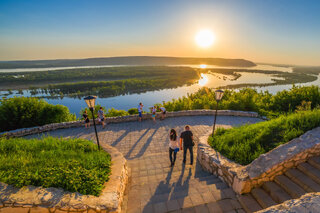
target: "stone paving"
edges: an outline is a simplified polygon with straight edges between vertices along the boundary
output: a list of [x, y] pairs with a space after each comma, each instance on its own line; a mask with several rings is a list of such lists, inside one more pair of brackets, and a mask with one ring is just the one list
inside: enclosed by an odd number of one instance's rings
[[[109, 124], [103, 130], [100, 125], [98, 128], [100, 143], [106, 143], [115, 147], [121, 152], [128, 161], [130, 177], [123, 209], [124, 207], [125, 212], [190, 212], [244, 212], [239, 203], [232, 189], [215, 176], [208, 173], [203, 170], [196, 160], [196, 147], [194, 147], [194, 165], [189, 165], [189, 155], [187, 155], [187, 162], [184, 166], [182, 162], [182, 151], [178, 151], [176, 165], [171, 169], [169, 165], [168, 146], [169, 141], [168, 134], [170, 129], [175, 128], [178, 133], [182, 132], [185, 125], [190, 125], [196, 139], [211, 130], [213, 122], [213, 116], [187, 116], [183, 117], [168, 118], [163, 121], [157, 121], [155, 124], [150, 121]], [[88, 139], [95, 141], [95, 136], [93, 128], [88, 129], [82, 128], [72, 128], [52, 131], [44, 134], [59, 137], [76, 137]], [[221, 126], [228, 127], [240, 125], [247, 123], [254, 123], [262, 120], [257, 118], [226, 116], [219, 116], [217, 119], [217, 127]], [[41, 135], [26, 136], [29, 137], [41, 137]]]

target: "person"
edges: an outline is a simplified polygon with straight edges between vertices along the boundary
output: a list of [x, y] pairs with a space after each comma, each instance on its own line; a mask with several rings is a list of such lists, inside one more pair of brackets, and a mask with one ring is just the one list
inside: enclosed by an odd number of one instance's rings
[[88, 115], [87, 110], [85, 110], [82, 116], [83, 116], [85, 123], [85, 128], [91, 127], [90, 126], [90, 121]]
[[[177, 138], [177, 134], [175, 130], [176, 129], [171, 129], [170, 131], [169, 140], [170, 138], [169, 145], [169, 156], [171, 164], [170, 167], [173, 167], [175, 163], [176, 159], [177, 152], [179, 151], [179, 146]], [[173, 154], [173, 158], [172, 160], [172, 156]]]
[[161, 120], [164, 120], [166, 114], [166, 110], [164, 106], [162, 106], [161, 108], [160, 106], [161, 113], [162, 111], [161, 116]]
[[140, 101], [138, 108], [139, 117], [139, 121], [140, 123], [142, 119], [143, 105]]
[[157, 107], [155, 106], [153, 106], [151, 110], [152, 114], [152, 118], [154, 123], [156, 123], [156, 115]]
[[190, 126], [188, 125], [185, 126], [185, 131], [181, 133], [180, 138], [180, 148], [182, 151], [182, 141], [183, 143], [183, 163], [186, 163], [186, 158], [187, 150], [189, 150], [190, 154], [190, 165], [194, 164], [193, 163], [193, 148], [194, 144], [193, 139], [193, 134], [190, 130]]
[[105, 128], [105, 124], [104, 120], [105, 122], [105, 117], [104, 112], [102, 107], [101, 106], [98, 112], [98, 119], [99, 123], [101, 123], [103, 127], [104, 128]]

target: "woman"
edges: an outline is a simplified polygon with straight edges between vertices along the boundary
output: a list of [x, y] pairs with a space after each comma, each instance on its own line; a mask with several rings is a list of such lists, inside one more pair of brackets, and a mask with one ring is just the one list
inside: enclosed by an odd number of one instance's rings
[[[170, 136], [169, 149], [169, 156], [171, 164], [170, 168], [171, 167], [173, 167], [175, 163], [176, 159], [176, 155], [179, 150], [179, 146], [177, 138], [177, 134], [175, 130], [176, 129], [172, 129], [170, 130], [170, 134], [169, 138]], [[172, 160], [172, 156], [173, 154], [173, 158]]]
[[90, 123], [89, 118], [87, 112], [87, 110], [85, 110], [82, 116], [83, 116], [83, 117], [85, 121], [85, 128], [90, 127]]

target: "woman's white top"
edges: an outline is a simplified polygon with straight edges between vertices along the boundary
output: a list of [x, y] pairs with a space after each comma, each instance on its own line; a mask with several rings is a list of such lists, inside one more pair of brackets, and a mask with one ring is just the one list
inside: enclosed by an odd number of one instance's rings
[[172, 141], [174, 140], [169, 140], [169, 146], [172, 150], [173, 149], [179, 148], [179, 145], [178, 140]]

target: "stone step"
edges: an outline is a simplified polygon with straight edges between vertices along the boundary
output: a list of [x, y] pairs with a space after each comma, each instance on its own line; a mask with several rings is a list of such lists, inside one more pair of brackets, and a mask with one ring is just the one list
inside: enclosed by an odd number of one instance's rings
[[[218, 178], [214, 176], [212, 176], [212, 177], [204, 179], [192, 178], [188, 179], [189, 184], [193, 184], [191, 183], [203, 185], [219, 184], [223, 184], [223, 181]], [[161, 182], [167, 183], [167, 179], [165, 178], [161, 178], [163, 179], [146, 179], [145, 181], [141, 181], [138, 179], [132, 180], [132, 184], [135, 185], [147, 186], [150, 185], [152, 186]], [[179, 182], [183, 182], [187, 179], [185, 178], [181, 179], [177, 178], [170, 178], [169, 183], [170, 184], [176, 183]]]
[[172, 194], [170, 195], [179, 194], [185, 196], [186, 196], [193, 193], [193, 192], [201, 194], [206, 193], [213, 193], [218, 196], [215, 197], [222, 199], [226, 197], [227, 197], [231, 198], [236, 196], [232, 189], [228, 187], [225, 183], [221, 182], [222, 183], [213, 184], [201, 185], [197, 183], [192, 183], [188, 182], [187, 187], [183, 182], [179, 184], [180, 183], [170, 184], [172, 183], [166, 184], [164, 181], [161, 186], [153, 184], [137, 185], [131, 185], [129, 189], [129, 194], [133, 193], [132, 195], [134, 198], [135, 194], [153, 195], [155, 194], [159, 195], [163, 195]]
[[286, 171], [285, 174], [287, 176], [293, 181], [304, 189], [305, 191], [310, 192], [320, 192], [320, 185], [314, 181], [308, 176], [303, 173], [300, 170], [296, 169], [290, 169]]
[[292, 199], [292, 197], [278, 185], [274, 182], [272, 182], [268, 181], [270, 182], [265, 182], [262, 187], [263, 187], [264, 190], [269, 193], [273, 200], [278, 203], [282, 203], [287, 200]]
[[316, 157], [312, 157], [308, 159], [308, 163], [319, 170], [320, 170], [320, 156], [314, 156]]
[[297, 168], [301, 171], [307, 175], [316, 182], [320, 184], [320, 170], [319, 170], [312, 166], [308, 163], [302, 163], [298, 165]]
[[275, 182], [279, 185], [293, 198], [298, 198], [306, 193], [306, 191], [298, 185], [289, 179], [287, 176], [283, 175], [280, 175], [275, 177]]
[[256, 188], [252, 190], [251, 193], [253, 196], [263, 208], [266, 208], [274, 205], [278, 205], [277, 204], [263, 189], [259, 188]]
[[239, 195], [238, 198], [239, 201], [244, 210], [248, 213], [252, 213], [257, 211], [262, 210], [262, 208], [257, 201], [253, 198], [251, 194], [246, 194], [244, 195]]

